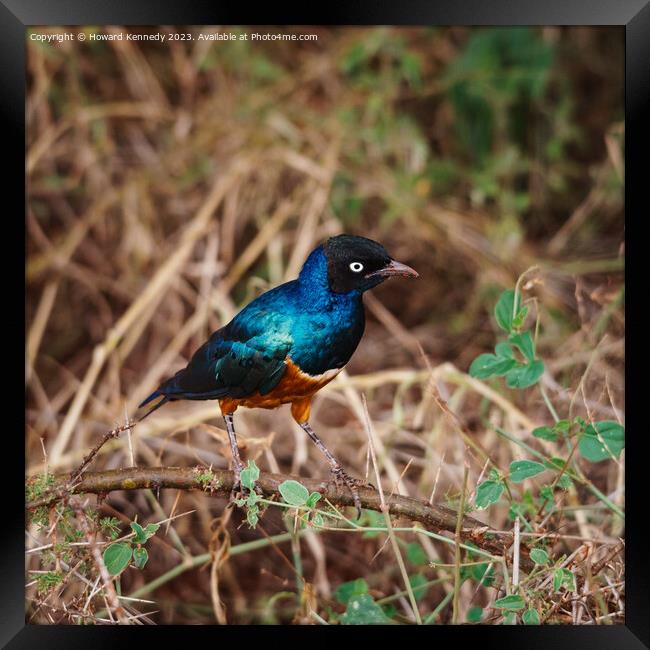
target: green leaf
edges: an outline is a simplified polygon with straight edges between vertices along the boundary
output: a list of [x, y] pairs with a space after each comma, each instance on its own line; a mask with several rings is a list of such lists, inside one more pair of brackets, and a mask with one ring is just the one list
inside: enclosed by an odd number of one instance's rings
[[544, 371], [544, 363], [540, 360], [535, 360], [525, 365], [520, 365], [509, 371], [506, 375], [506, 383], [508, 387], [513, 388], [522, 389], [535, 384], [540, 378]]
[[247, 522], [250, 528], [255, 528], [259, 520], [259, 510], [257, 505], [249, 506], [246, 511]]
[[240, 478], [241, 485], [249, 490], [253, 490], [255, 482], [259, 479], [260, 471], [256, 464], [254, 460], [249, 460], [246, 468], [241, 471]]
[[130, 525], [135, 534], [135, 542], [141, 544], [147, 542], [147, 537], [145, 531], [138, 523], [134, 521]]
[[306, 502], [306, 506], [310, 508], [314, 508], [316, 504], [320, 499], [322, 495], [318, 492], [314, 491], [309, 496]]
[[475, 504], [478, 509], [486, 509], [489, 505], [498, 501], [505, 488], [502, 482], [489, 479], [480, 484], [477, 488], [475, 499]]
[[373, 599], [370, 595], [366, 594], [352, 596], [348, 602], [346, 611], [341, 618], [341, 624], [352, 625], [383, 624], [390, 622], [379, 605]]
[[150, 523], [144, 528], [139, 524], [135, 521], [130, 523], [130, 525], [135, 534], [135, 542], [139, 544], [143, 544], [155, 534], [161, 525], [159, 524]]
[[387, 603], [382, 605], [381, 606], [382, 610], [386, 616], [386, 617], [391, 618], [392, 618], [396, 615], [397, 611], [395, 606], [391, 603]]
[[143, 569], [148, 560], [148, 551], [144, 548], [133, 548], [133, 558], [135, 566], [139, 569]]
[[543, 485], [539, 491], [539, 495], [542, 500], [544, 504], [544, 508], [545, 512], [550, 512], [554, 505], [553, 492], [552, 488], [548, 485]]
[[493, 354], [487, 353], [478, 356], [472, 363], [469, 370], [470, 376], [481, 379], [485, 379], [491, 376], [501, 376], [505, 374], [517, 365], [516, 360], [510, 358], [498, 357]]
[[515, 317], [512, 322], [512, 328], [518, 328], [522, 327], [524, 323], [529, 310], [527, 306], [523, 306], [519, 311]]
[[317, 512], [313, 515], [312, 520], [312, 522], [314, 526], [320, 527], [324, 526], [324, 520], [322, 515], [318, 512]]
[[563, 587], [570, 591], [576, 591], [575, 579], [573, 574], [568, 568], [557, 568], [553, 574], [553, 588], [555, 592], [559, 591]]
[[483, 612], [483, 608], [476, 606], [474, 606], [468, 609], [467, 615], [467, 619], [466, 617], [467, 622], [474, 623], [480, 622]]
[[543, 565], [547, 564], [549, 562], [549, 558], [548, 553], [543, 549], [539, 548], [535, 548], [530, 550], [530, 557], [532, 561], [536, 564]]
[[[383, 514], [376, 511], [366, 509], [362, 511], [362, 521], [363, 525], [369, 528], [377, 529], [377, 528], [386, 530], [387, 528], [385, 519]], [[362, 538], [374, 538], [379, 536], [381, 532], [377, 530], [367, 530], [362, 533]]]
[[562, 473], [559, 477], [557, 481], [557, 486], [565, 490], [567, 490], [571, 487], [573, 483], [570, 477], [566, 473]]
[[301, 506], [306, 504], [310, 496], [309, 491], [300, 482], [293, 480], [286, 480], [278, 486], [278, 490], [279, 490], [286, 503], [295, 506]]
[[524, 460], [512, 461], [509, 468], [510, 474], [510, 479], [515, 483], [519, 483], [542, 472], [546, 469], [544, 465], [536, 461]]
[[148, 539], [152, 537], [153, 537], [160, 527], [160, 524], [154, 523], [150, 523], [145, 527], [144, 532], [147, 538]]
[[566, 462], [564, 458], [558, 457], [553, 457], [543, 462], [546, 468], [557, 471], [561, 471], [564, 466]]
[[624, 427], [617, 422], [611, 421], [602, 421], [589, 425], [580, 439], [578, 448], [581, 455], [587, 460], [594, 462], [599, 462], [614, 457], [618, 458], [625, 444], [625, 436]]
[[523, 613], [522, 618], [522, 622], [526, 625], [540, 625], [540, 620], [538, 612], [534, 608], [529, 608]]
[[132, 554], [132, 547], [127, 543], [115, 543], [108, 546], [103, 553], [103, 560], [110, 575], [114, 576], [119, 574], [127, 567], [131, 560]]
[[522, 609], [525, 605], [525, 603], [521, 596], [515, 594], [511, 594], [495, 601], [494, 606], [495, 608], [509, 610], [517, 610]]
[[412, 589], [414, 593], [415, 600], [420, 601], [426, 594], [428, 587], [429, 586], [425, 586], [428, 581], [424, 575], [420, 574], [416, 574], [409, 577], [409, 582]]
[[529, 361], [533, 361], [535, 357], [535, 348], [532, 336], [529, 331], [509, 335], [509, 342], [516, 346]]
[[353, 581], [343, 583], [336, 588], [334, 596], [341, 604], [346, 605], [352, 597], [368, 593], [368, 584], [362, 577]]
[[495, 307], [495, 318], [499, 327], [500, 327], [507, 332], [511, 332], [513, 325], [513, 315], [519, 312], [520, 306], [520, 297], [517, 293], [517, 308], [514, 307], [515, 297], [515, 293], [513, 289], [503, 291]]
[[480, 564], [469, 566], [471, 577], [478, 583], [489, 587], [494, 581], [494, 568], [487, 563], [482, 563]]
[[406, 554], [408, 561], [412, 564], [416, 566], [424, 565], [428, 564], [428, 558], [424, 550], [420, 544], [416, 542], [408, 544], [406, 548]]
[[532, 431], [532, 435], [538, 438], [554, 442], [558, 440], [558, 434], [550, 427], [546, 426], [542, 426], [537, 428]]
[[500, 341], [502, 342], [497, 343], [495, 347], [495, 353], [498, 357], [514, 359], [514, 351], [510, 345], [510, 344], [504, 341]]

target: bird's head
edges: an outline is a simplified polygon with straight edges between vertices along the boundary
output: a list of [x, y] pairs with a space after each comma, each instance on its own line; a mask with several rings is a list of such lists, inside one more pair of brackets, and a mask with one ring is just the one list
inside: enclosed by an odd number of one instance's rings
[[408, 266], [392, 259], [384, 247], [375, 241], [362, 237], [342, 234], [331, 238], [322, 246], [327, 262], [328, 283], [330, 290], [336, 293], [347, 293], [354, 290], [363, 292], [377, 285], [392, 276], [418, 277], [418, 273]]

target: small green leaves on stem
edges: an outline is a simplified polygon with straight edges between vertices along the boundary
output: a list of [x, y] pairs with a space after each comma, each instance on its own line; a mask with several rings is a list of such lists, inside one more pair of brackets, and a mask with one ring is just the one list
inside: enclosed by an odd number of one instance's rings
[[529, 331], [519, 333], [511, 334], [508, 339], [510, 343], [517, 347], [528, 361], [533, 361], [535, 357], [535, 346], [531, 335]]
[[522, 622], [526, 625], [540, 625], [540, 618], [538, 612], [534, 608], [529, 608], [523, 613], [522, 618]]
[[570, 591], [575, 591], [576, 589], [575, 578], [572, 572], [566, 568], [562, 567], [555, 569], [553, 576], [553, 588], [556, 593], [563, 588]]
[[509, 469], [510, 473], [510, 480], [515, 483], [523, 482], [526, 479], [534, 476], [546, 470], [545, 466], [539, 462], [527, 460], [519, 460], [511, 462]]
[[344, 605], [346, 605], [353, 596], [360, 595], [368, 593], [368, 583], [362, 578], [340, 584], [336, 589], [334, 594], [337, 601]]
[[481, 379], [485, 379], [494, 376], [501, 376], [506, 375], [509, 371], [517, 366], [516, 359], [497, 356], [496, 354], [485, 353], [478, 356], [472, 363], [469, 371], [471, 376]]
[[133, 549], [129, 543], [122, 542], [112, 544], [107, 547], [103, 554], [104, 563], [110, 575], [115, 576], [119, 575], [129, 564], [132, 557]]
[[293, 480], [286, 480], [277, 487], [279, 491], [286, 503], [296, 506], [301, 506], [306, 505], [309, 496], [309, 492], [300, 482]]
[[487, 479], [489, 480], [484, 481], [477, 487], [475, 499], [475, 504], [478, 509], [484, 509], [493, 503], [497, 502], [501, 496], [505, 488], [503, 481], [499, 480]]
[[56, 587], [62, 583], [64, 579], [64, 575], [62, 571], [47, 571], [47, 572], [38, 574], [36, 577], [37, 585], [38, 585], [37, 590], [39, 594], [43, 595], [47, 593], [52, 589]]
[[144, 548], [141, 547], [133, 549], [133, 555], [134, 565], [139, 569], [143, 569], [148, 559], [148, 551]]
[[259, 479], [260, 471], [254, 460], [247, 460], [247, 466], [240, 472], [240, 482], [242, 487], [248, 490], [249, 494], [244, 498], [240, 498], [235, 501], [238, 506], [246, 508], [246, 516], [247, 522], [250, 528], [255, 528], [259, 520], [260, 511], [259, 506], [260, 497], [255, 490], [255, 482]]
[[613, 421], [602, 421], [588, 425], [584, 432], [580, 437], [578, 447], [581, 456], [587, 460], [593, 462], [598, 462], [613, 458], [618, 458], [625, 444], [625, 434], [624, 427], [617, 422]]
[[428, 564], [428, 558], [424, 550], [420, 544], [416, 542], [411, 543], [407, 544], [406, 551], [406, 555], [409, 562], [410, 563], [415, 566], [422, 566]]
[[509, 288], [502, 293], [495, 307], [494, 313], [497, 324], [504, 330], [509, 333], [515, 328], [515, 321], [522, 323], [527, 313], [527, 307], [524, 314], [522, 315], [521, 301], [519, 292], [517, 293], [515, 306], [515, 291]]
[[495, 601], [494, 608], [514, 611], [524, 608], [525, 604], [524, 599], [520, 596], [515, 594], [511, 594]]
[[113, 517], [105, 517], [99, 520], [99, 527], [102, 532], [112, 540], [115, 540], [119, 535], [120, 530], [119, 527], [120, 521]]
[[382, 609], [367, 592], [366, 594], [356, 595], [349, 600], [346, 611], [340, 619], [342, 624], [348, 625], [386, 624], [391, 622]]
[[160, 526], [159, 524], [150, 523], [144, 529], [135, 521], [131, 522], [131, 527], [135, 534], [135, 542], [139, 544], [143, 544], [156, 533]]
[[530, 552], [530, 557], [532, 561], [536, 564], [540, 565], [544, 565], [548, 564], [549, 560], [548, 553], [544, 549], [538, 548], [533, 548]]
[[544, 372], [544, 363], [540, 360], [534, 360], [525, 365], [521, 364], [509, 371], [506, 375], [506, 383], [509, 388], [522, 389], [532, 386], [539, 381]]
[[249, 460], [247, 463], [247, 467], [242, 470], [240, 474], [240, 479], [241, 485], [249, 490], [254, 490], [254, 486], [255, 482], [259, 479], [260, 471], [256, 464], [254, 460]]
[[[520, 305], [520, 298], [518, 292], [515, 300], [515, 290], [506, 290], [501, 295], [495, 309], [495, 317], [498, 325], [509, 334], [508, 341], [502, 341], [496, 344], [494, 354], [486, 353], [479, 355], [472, 363], [469, 370], [470, 375], [479, 379], [486, 379], [493, 376], [505, 376], [507, 386], [511, 388], [522, 389], [533, 385], [538, 382], [544, 371], [544, 365], [542, 361], [536, 358], [534, 339], [529, 331], [520, 331], [529, 309]], [[516, 358], [512, 345], [520, 352], [521, 360]]]
[[133, 542], [129, 539], [111, 544], [104, 550], [103, 557], [104, 563], [108, 571], [111, 576], [117, 576], [133, 561], [134, 566], [139, 569], [143, 569], [149, 558], [147, 550], [141, 546], [154, 536], [160, 527], [160, 524], [152, 523], [148, 524], [143, 528], [136, 520], [130, 523], [134, 534]]
[[377, 604], [369, 593], [369, 588], [367, 583], [364, 579], [361, 578], [339, 585], [335, 591], [335, 597], [338, 602], [346, 606], [346, 611], [343, 615], [340, 620], [342, 624], [385, 624], [391, 622], [384, 612], [382, 608]]
[[[321, 494], [315, 491], [310, 494], [306, 487], [297, 481], [293, 480], [286, 480], [278, 486], [278, 490], [286, 503], [297, 508], [305, 507], [311, 510], [315, 509], [317, 502], [321, 499]], [[324, 522], [322, 515], [316, 511], [312, 516], [311, 523], [317, 526], [323, 526]], [[301, 527], [304, 527], [306, 520], [301, 520]]]
[[468, 623], [476, 623], [480, 622], [483, 615], [483, 608], [478, 606], [474, 606], [469, 608], [466, 619]]

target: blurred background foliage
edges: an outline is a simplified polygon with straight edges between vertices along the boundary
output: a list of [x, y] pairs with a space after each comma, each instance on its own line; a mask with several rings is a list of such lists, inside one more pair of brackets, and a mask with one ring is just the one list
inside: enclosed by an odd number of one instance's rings
[[[53, 468], [70, 468], [99, 435], [124, 417], [159, 381], [182, 366], [199, 344], [256, 294], [295, 275], [310, 249], [329, 235], [344, 231], [374, 238], [422, 274], [418, 282], [386, 282], [367, 302], [371, 313], [365, 337], [348, 368], [353, 377], [393, 369], [426, 368], [419, 345], [435, 367], [447, 361], [465, 373], [472, 359], [493, 345], [495, 328], [491, 313], [496, 297], [532, 265], [526, 298], [540, 304], [539, 354], [550, 361], [546, 380], [555, 397], [567, 404], [596, 344], [605, 346], [585, 385], [595, 403], [602, 399], [603, 377], [616, 405], [623, 405], [623, 54], [622, 28], [292, 28], [286, 32], [318, 34], [317, 42], [198, 41], [198, 34], [220, 30], [238, 34], [280, 30], [260, 28], [151, 28], [85, 27], [86, 42], [41, 43], [28, 39], [27, 168], [27, 462], [30, 473], [42, 467], [42, 437]], [[439, 494], [458, 489], [462, 444], [438, 441], [425, 454], [403, 431], [432, 430], [441, 416], [434, 406], [422, 407], [424, 385], [377, 381], [366, 384], [373, 417], [401, 469], [410, 455], [437, 459], [449, 445], [448, 464], [458, 463], [443, 476]], [[189, 414], [196, 405], [171, 405], [149, 429], [141, 425], [135, 453], [139, 463], [218, 461], [218, 456], [182, 450], [216, 448], [203, 422], [216, 419], [205, 411], [181, 431], [172, 414]], [[253, 412], [240, 416], [243, 437], [279, 432], [272, 450], [281, 470], [320, 475], [323, 463], [290, 432], [286, 413]], [[345, 409], [346, 400], [334, 390], [317, 412], [323, 434], [360, 475], [364, 471], [363, 433]], [[193, 34], [193, 40], [161, 43], [91, 41], [90, 35], [128, 32]], [[436, 465], [416, 463], [405, 480], [413, 494], [428, 497]], [[478, 437], [490, 405], [467, 395], [461, 409]], [[540, 396], [509, 393], [507, 397], [534, 420], [542, 408]], [[194, 519], [196, 553], [206, 550], [210, 503]], [[331, 581], [355, 578], [354, 568], [334, 554]], [[174, 268], [165, 266], [180, 250], [193, 223], [198, 229], [185, 258]], [[119, 494], [112, 502], [117, 509], [147, 510], [147, 502]], [[261, 597], [274, 589], [274, 577], [252, 578], [248, 588]], [[198, 606], [194, 614], [170, 610], [160, 619], [169, 622], [211, 616]], [[239, 621], [246, 619], [238, 586], [225, 587]], [[126, 460], [121, 442], [99, 466], [118, 466]], [[145, 301], [143, 295], [158, 270], [173, 270]], [[199, 215], [220, 182], [225, 189], [203, 221]], [[184, 444], [175, 447], [147, 441], [172, 436]], [[150, 560], [151, 577], [165, 569], [165, 559]], [[135, 306], [135, 316], [121, 329], [115, 324]], [[71, 409], [82, 388], [89, 394]], [[55, 447], [63, 428], [65, 443]]]

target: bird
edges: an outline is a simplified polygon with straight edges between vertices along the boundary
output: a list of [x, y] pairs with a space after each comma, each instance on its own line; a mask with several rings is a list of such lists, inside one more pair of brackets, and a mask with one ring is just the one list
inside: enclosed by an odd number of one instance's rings
[[345, 484], [352, 494], [358, 517], [362, 511], [357, 488], [362, 482], [351, 477], [314, 431], [309, 422], [312, 398], [342, 370], [353, 355], [364, 333], [365, 321], [363, 294], [393, 276], [418, 277], [418, 272], [405, 264], [394, 260], [379, 242], [360, 236], [341, 234], [329, 238], [310, 253], [296, 278], [267, 291], [250, 302], [227, 324], [211, 334], [208, 340], [197, 349], [186, 366], [164, 382], [140, 404], [139, 409], [158, 400], [142, 417], [140, 421], [168, 402], [183, 400], [218, 400], [230, 444], [235, 479], [233, 492], [242, 491], [240, 477], [243, 467], [237, 444], [233, 413], [240, 407], [272, 409], [289, 403], [292, 417], [326, 457], [334, 482]]

